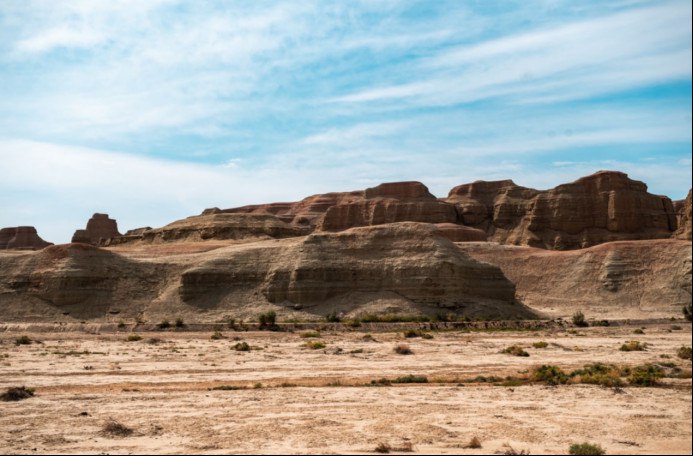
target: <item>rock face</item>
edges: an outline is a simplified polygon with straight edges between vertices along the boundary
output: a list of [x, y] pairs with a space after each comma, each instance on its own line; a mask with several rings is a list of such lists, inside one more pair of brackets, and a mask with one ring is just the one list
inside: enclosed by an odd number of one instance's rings
[[631, 180], [623, 172], [603, 171], [545, 191], [539, 191], [518, 186], [511, 181], [483, 182], [462, 185], [452, 189], [446, 201], [456, 205], [463, 223], [484, 230], [490, 240], [505, 243], [561, 250], [583, 248], [605, 242], [626, 239], [654, 239], [671, 237], [677, 226], [676, 216], [672, 202], [668, 198], [647, 193], [647, 186], [642, 182]]
[[686, 200], [674, 201], [674, 208], [676, 213], [677, 223], [677, 229], [674, 235], [677, 239], [691, 240], [692, 222], [691, 223], [692, 201], [692, 197], [691, 190], [689, 190]]
[[552, 316], [570, 317], [576, 310], [581, 310], [590, 318], [616, 318], [681, 317], [681, 307], [691, 303], [691, 243], [685, 241], [665, 239], [642, 241], [622, 241], [607, 243], [585, 249], [560, 252], [534, 248], [486, 243], [458, 244], [459, 248], [476, 259], [498, 265], [507, 277], [516, 284], [518, 298], [533, 309]]
[[140, 246], [128, 256], [80, 243], [50, 247], [40, 252], [0, 256], [0, 315], [7, 320], [38, 320], [62, 318], [103, 318], [116, 311], [124, 318], [141, 314], [160, 319], [193, 312], [196, 320], [216, 321], [226, 314], [254, 318], [265, 308], [303, 318], [315, 318], [334, 311], [355, 315], [362, 313], [425, 313], [450, 312], [475, 317], [524, 318], [535, 314], [514, 299], [515, 288], [498, 267], [474, 260], [441, 235], [433, 224], [399, 223], [370, 227], [361, 227], [337, 233], [323, 232], [307, 236], [282, 239], [265, 238], [251, 243], [238, 243], [204, 252], [174, 254], [169, 250], [164, 255], [147, 257]]
[[101, 245], [109, 239], [121, 235], [118, 231], [116, 220], [108, 218], [108, 214], [95, 213], [87, 223], [86, 229], [80, 229], [75, 232], [72, 238], [72, 242], [84, 243], [94, 245]]
[[10, 227], [0, 229], [0, 250], [9, 249], [21, 249], [38, 250], [54, 244], [45, 241], [41, 238], [39, 236], [36, 229], [31, 226], [22, 226], [18, 227]]
[[339, 231], [354, 227], [378, 225], [405, 221], [431, 223], [455, 223], [457, 219], [457, 213], [454, 205], [437, 200], [421, 182], [398, 182], [382, 184], [373, 188], [366, 189], [364, 193], [364, 199], [345, 204], [334, 205], [328, 208], [318, 228], [322, 231]]

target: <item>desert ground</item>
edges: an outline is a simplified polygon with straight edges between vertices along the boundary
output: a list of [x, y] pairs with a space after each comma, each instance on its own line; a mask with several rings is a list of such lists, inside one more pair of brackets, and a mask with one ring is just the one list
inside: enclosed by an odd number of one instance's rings
[[[0, 402], [0, 451], [5, 454], [66, 453], [191, 453], [212, 454], [235, 453], [376, 453], [376, 449], [392, 453], [503, 454], [568, 454], [570, 444], [588, 442], [602, 446], [608, 454], [691, 454], [691, 360], [677, 357], [678, 348], [691, 345], [691, 323], [661, 320], [599, 327], [501, 331], [475, 330], [426, 331], [430, 336], [405, 338], [403, 326], [342, 328], [314, 324], [288, 331], [245, 331], [221, 327], [204, 331], [172, 328], [164, 330], [93, 325], [11, 324], [0, 326], [0, 391], [19, 385], [35, 389], [35, 396], [16, 402]], [[656, 362], [679, 374], [663, 378], [656, 387], [625, 386], [607, 387], [588, 384], [553, 385], [507, 381], [506, 376], [523, 379], [538, 365], [553, 364], [568, 372], [598, 361], [624, 367]], [[647, 344], [644, 351], [623, 352], [618, 348], [631, 339]], [[384, 383], [409, 375], [426, 376], [427, 383]], [[511, 345], [521, 345], [530, 356], [515, 356], [500, 352]], [[105, 430], [111, 419], [127, 428], [122, 434]], [[405, 343], [413, 353], [404, 356], [393, 349]], [[26, 335], [33, 343], [17, 345], [16, 339]], [[234, 348], [245, 341], [251, 351], [239, 351]], [[310, 348], [305, 344], [321, 342], [325, 347]], [[473, 437], [482, 447], [468, 448]], [[546, 348], [535, 348], [533, 343], [546, 341]]]

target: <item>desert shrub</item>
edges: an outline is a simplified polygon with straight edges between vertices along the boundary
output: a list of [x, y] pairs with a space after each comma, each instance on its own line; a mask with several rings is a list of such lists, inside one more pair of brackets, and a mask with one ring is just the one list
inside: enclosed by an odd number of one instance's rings
[[684, 317], [687, 321], [691, 321], [692, 319], [693, 314], [692, 313], [692, 304], [688, 303], [690, 304], [688, 304], [682, 308], [682, 310]]
[[276, 312], [270, 311], [261, 314], [257, 317], [260, 324], [259, 328], [262, 329], [276, 330], [279, 328], [276, 324]]
[[635, 340], [631, 340], [623, 344], [620, 348], [621, 351], [629, 352], [632, 351], [643, 351], [647, 348], [647, 344], [639, 342], [640, 341]]
[[341, 319], [337, 313], [333, 311], [333, 312], [327, 314], [325, 318], [327, 322], [336, 323], [342, 322], [341, 321]]
[[376, 380], [371, 380], [369, 385], [372, 386], [390, 386], [392, 382], [389, 379], [383, 378]]
[[143, 338], [140, 335], [136, 334], [131, 334], [127, 336], [127, 341], [131, 342], [135, 341], [139, 341]]
[[316, 350], [319, 349], [323, 349], [326, 347], [325, 343], [324, 343], [320, 341], [309, 341], [305, 343], [305, 346], [310, 349]]
[[157, 338], [150, 338], [146, 340], [146, 343], [153, 345], [156, 345], [164, 341], [161, 340], [163, 339]]
[[163, 320], [156, 326], [160, 329], [166, 329], [171, 327], [171, 322], [170, 324], [169, 320], [165, 319], [166, 320]]
[[133, 429], [113, 419], [109, 419], [104, 425], [102, 429], [102, 433], [111, 436], [125, 437], [133, 434]]
[[672, 325], [671, 327], [670, 325], [670, 329], [673, 331], [676, 330], [676, 331], [684, 329], [679, 325]]
[[210, 337], [211, 340], [219, 340], [224, 338], [223, 334], [219, 331], [218, 330], [214, 332]]
[[361, 326], [361, 320], [359, 319], [354, 319], [346, 322], [345, 325], [352, 328], [357, 328]]
[[605, 451], [602, 447], [598, 445], [585, 442], [580, 444], [572, 444], [569, 448], [569, 455], [604, 455]]
[[631, 385], [642, 386], [656, 386], [660, 378], [664, 376], [663, 370], [659, 367], [651, 364], [640, 366], [638, 366], [630, 370], [630, 374], [628, 380]]
[[473, 449], [477, 449], [482, 448], [481, 441], [475, 436], [470, 439], [470, 441], [463, 447], [466, 448]]
[[398, 383], [402, 384], [409, 383], [428, 383], [427, 377], [422, 375], [414, 375], [410, 374], [408, 375], [399, 377], [393, 380], [392, 379], [392, 383]]
[[610, 326], [610, 324], [609, 320], [608, 320], [602, 319], [604, 320], [600, 320], [593, 323], [593, 326], [597, 326], [608, 327]]
[[21, 387], [12, 387], [8, 388], [5, 392], [0, 395], [0, 401], [18, 401], [22, 400], [27, 399], [33, 396], [35, 391], [33, 388], [27, 388], [23, 386]]
[[679, 348], [677, 352], [677, 356], [682, 359], [686, 359], [691, 360], [692, 358], [692, 347], [688, 346], [683, 346]]
[[520, 450], [518, 450], [507, 444], [502, 445], [505, 449], [502, 454], [507, 455], [530, 455], [530, 454], [529, 450], [524, 449]]
[[404, 332], [403, 335], [406, 338], [411, 338], [420, 337], [420, 332], [416, 330], [411, 329]]
[[413, 354], [413, 352], [408, 345], [404, 344], [398, 344], [398, 345], [394, 347], [395, 354], [396, 353], [402, 355], [408, 355]]
[[321, 337], [321, 335], [319, 331], [307, 331], [300, 334], [301, 339], [302, 338], [317, 338]]
[[15, 340], [15, 345], [19, 346], [20, 345], [28, 345], [32, 343], [33, 342], [32, 339], [25, 335], [23, 335]]
[[377, 342], [377, 340], [371, 335], [373, 334], [365, 334], [362, 338], [363, 341], [368, 342]]
[[620, 377], [620, 371], [616, 366], [599, 363], [594, 363], [583, 367], [583, 369], [576, 370], [570, 373], [571, 381], [573, 383], [577, 383], [594, 384], [606, 387], [618, 387], [623, 386], [623, 382]]
[[121, 320], [121, 322], [120, 320], [117, 326], [118, 329], [121, 329], [126, 327], [126, 323], [125, 322]]
[[530, 376], [531, 381], [542, 382], [551, 385], [556, 385], [568, 383], [569, 376], [558, 367], [554, 365], [543, 365], [537, 368], [534, 368]]
[[229, 329], [235, 329], [235, 319], [230, 317], [226, 317], [224, 320]]
[[175, 320], [175, 327], [178, 328], [182, 328], [186, 326], [183, 319], [179, 317]]
[[544, 341], [540, 341], [539, 342], [535, 342], [531, 345], [535, 348], [540, 349], [546, 348], [548, 345], [548, 343]]
[[576, 311], [572, 317], [572, 321], [575, 326], [582, 327], [588, 327], [589, 325], [586, 320], [584, 314], [580, 311]]
[[637, 334], [640, 335], [644, 334], [644, 333], [643, 329], [638, 328], [633, 331], [633, 334]]
[[228, 385], [219, 385], [221, 386], [212, 387], [207, 390], [212, 391], [229, 391], [242, 390], [246, 389], [246, 388], [242, 386]]
[[244, 342], [239, 342], [234, 345], [233, 349], [237, 351], [241, 351], [246, 352], [251, 350], [251, 348], [248, 343], [243, 341]]
[[378, 453], [382, 453], [385, 454], [390, 452], [392, 447], [388, 444], [383, 442], [381, 442], [375, 447], [374, 451]]
[[523, 348], [518, 345], [512, 345], [502, 350], [501, 353], [508, 354], [515, 356], [528, 357], [529, 353], [524, 350]]

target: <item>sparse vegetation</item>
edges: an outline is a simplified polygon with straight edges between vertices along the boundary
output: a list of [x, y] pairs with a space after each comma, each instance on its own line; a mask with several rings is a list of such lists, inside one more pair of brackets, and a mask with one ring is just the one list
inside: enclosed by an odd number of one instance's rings
[[638, 366], [630, 370], [630, 375], [628, 376], [628, 380], [631, 385], [651, 387], [657, 385], [659, 381], [664, 375], [663, 370], [658, 366], [651, 364], [640, 366]]
[[33, 342], [31, 338], [25, 335], [23, 335], [15, 340], [15, 345], [19, 346], [20, 345], [29, 345]]
[[570, 373], [571, 383], [577, 383], [594, 384], [606, 387], [619, 387], [624, 385], [624, 383], [621, 379], [621, 371], [615, 365], [607, 365], [600, 363], [595, 363], [593, 364], [587, 365], [582, 369], [576, 370]]
[[140, 335], [136, 334], [129, 334], [127, 338], [127, 341], [132, 342], [136, 341], [140, 341], [142, 338]]
[[369, 385], [372, 386], [390, 386], [392, 382], [389, 379], [385, 378], [380, 378], [382, 379], [375, 380], [371, 380]]
[[644, 333], [643, 329], [638, 328], [633, 331], [633, 334], [641, 335], [645, 334]]
[[171, 327], [171, 324], [168, 319], [167, 321], [166, 319], [157, 324], [157, 327], [160, 329], [167, 329]]
[[403, 335], [406, 338], [413, 338], [420, 337], [424, 339], [433, 339], [433, 335], [420, 330], [415, 330], [411, 329], [404, 332]]
[[535, 348], [538, 349], [542, 349], [548, 347], [548, 343], [544, 341], [538, 341], [540, 342], [535, 342], [531, 345]]
[[126, 327], [126, 323], [125, 322], [121, 320], [121, 322], [120, 320], [117, 326], [118, 329], [122, 329]]
[[557, 366], [553, 365], [542, 365], [532, 371], [530, 378], [532, 381], [545, 383], [551, 385], [556, 385], [568, 383], [569, 376]]
[[604, 455], [605, 451], [602, 447], [598, 445], [585, 442], [580, 444], [572, 444], [569, 448], [569, 455]]
[[22, 400], [27, 399], [34, 396], [35, 390], [32, 388], [27, 388], [22, 386], [20, 387], [12, 387], [8, 388], [5, 392], [0, 395], [0, 400], [8, 402], [11, 401], [18, 401]]
[[307, 331], [300, 334], [301, 339], [302, 338], [317, 338], [321, 337], [321, 335], [319, 331]]
[[482, 448], [481, 441], [475, 436], [470, 439], [470, 440], [464, 447], [464, 448], [473, 449], [477, 449]]
[[228, 391], [243, 390], [247, 388], [242, 386], [228, 385], [219, 385], [221, 386], [212, 387], [207, 390], [212, 391]]
[[325, 318], [327, 322], [333, 323], [337, 323], [341, 322], [341, 320], [340, 316], [334, 311], [328, 314], [327, 314]]
[[393, 380], [392, 379], [392, 383], [404, 384], [411, 383], [428, 383], [427, 377], [422, 375], [414, 375], [410, 374], [408, 375], [399, 377]]
[[382, 453], [385, 454], [390, 452], [392, 447], [388, 444], [383, 442], [381, 442], [375, 447], [374, 451], [378, 453]]
[[109, 436], [126, 437], [131, 435], [135, 432], [133, 429], [113, 419], [109, 419], [104, 425], [102, 429], [102, 433]]
[[413, 354], [413, 352], [408, 345], [404, 344], [398, 344], [398, 345], [394, 347], [395, 354], [396, 353], [402, 355], [409, 355]]
[[224, 338], [223, 334], [219, 331], [218, 330], [214, 332], [210, 337], [211, 340], [219, 340]]
[[237, 351], [239, 351], [246, 352], [251, 350], [251, 349], [250, 345], [246, 342], [242, 341], [244, 342], [239, 342], [234, 345], [233, 349]]
[[679, 348], [677, 352], [677, 356], [682, 359], [692, 360], [692, 347], [690, 346], [683, 346]]
[[577, 311], [572, 317], [572, 321], [575, 326], [580, 327], [588, 327], [589, 325], [586, 320], [584, 315], [581, 311]]
[[625, 343], [620, 347], [620, 351], [630, 352], [631, 351], [642, 351], [646, 350], [647, 346], [647, 344], [636, 340], [632, 340]]
[[183, 319], [179, 317], [175, 320], [175, 327], [178, 328], [182, 328], [186, 326]]
[[308, 341], [304, 344], [307, 348], [315, 350], [320, 349], [324, 349], [326, 346], [326, 344], [320, 341]]
[[424, 315], [389, 314], [368, 314], [360, 316], [361, 322], [366, 323], [398, 323], [421, 322], [430, 322], [430, 318]]
[[260, 314], [258, 317], [259, 324], [259, 329], [266, 330], [275, 331], [279, 329], [278, 325], [276, 323], [276, 312], [272, 311], [268, 311], [268, 312]]
[[526, 357], [530, 356], [528, 352], [526, 352], [523, 348], [518, 345], [512, 345], [502, 350], [501, 353], [508, 354], [515, 356]]

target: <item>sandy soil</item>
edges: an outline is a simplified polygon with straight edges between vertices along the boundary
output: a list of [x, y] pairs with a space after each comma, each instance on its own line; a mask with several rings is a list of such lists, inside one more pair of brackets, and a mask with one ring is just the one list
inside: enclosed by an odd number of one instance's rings
[[[660, 324], [646, 326], [643, 334], [632, 334], [636, 327], [588, 328], [580, 331], [436, 332], [433, 339], [404, 339], [402, 332], [371, 333], [374, 340], [364, 340], [364, 332], [322, 332], [320, 338], [301, 338], [301, 333], [239, 332], [225, 329], [221, 340], [211, 340], [211, 333], [165, 331], [140, 333], [142, 341], [127, 341], [128, 333], [41, 332], [27, 335], [38, 343], [17, 346], [14, 339], [26, 333], [15, 330], [0, 333], [0, 389], [23, 385], [36, 388], [36, 396], [20, 402], [0, 402], [0, 452], [5, 453], [333, 453], [373, 453], [378, 444], [389, 444], [395, 453], [410, 449], [418, 453], [479, 454], [524, 450], [536, 454], [566, 454], [570, 444], [586, 441], [599, 444], [610, 454], [691, 454], [691, 379], [664, 379], [662, 387], [612, 389], [589, 385], [503, 387], [480, 383], [457, 383], [481, 375], [521, 375], [538, 364], [555, 364], [568, 371], [596, 361], [632, 366], [648, 362], [670, 362], [690, 371], [692, 362], [675, 357], [678, 347], [691, 344], [691, 324], [679, 324], [681, 330]], [[426, 375], [430, 383], [371, 387], [362, 385], [384, 377], [391, 379], [407, 374]], [[133, 429], [133, 435], [121, 437], [105, 434], [102, 427], [110, 417]], [[649, 344], [646, 352], [619, 352], [622, 343], [633, 338]], [[498, 353], [502, 348], [519, 343], [531, 354], [527, 358]], [[411, 347], [413, 355], [397, 355], [392, 349], [403, 342]], [[306, 340], [325, 342], [326, 348], [314, 350], [305, 347]], [[254, 350], [240, 353], [232, 347], [243, 340]], [[482, 449], [464, 448], [473, 436], [481, 441]], [[548, 341], [547, 349], [532, 348], [532, 342]], [[219, 386], [245, 387], [238, 390], [209, 390]]]

